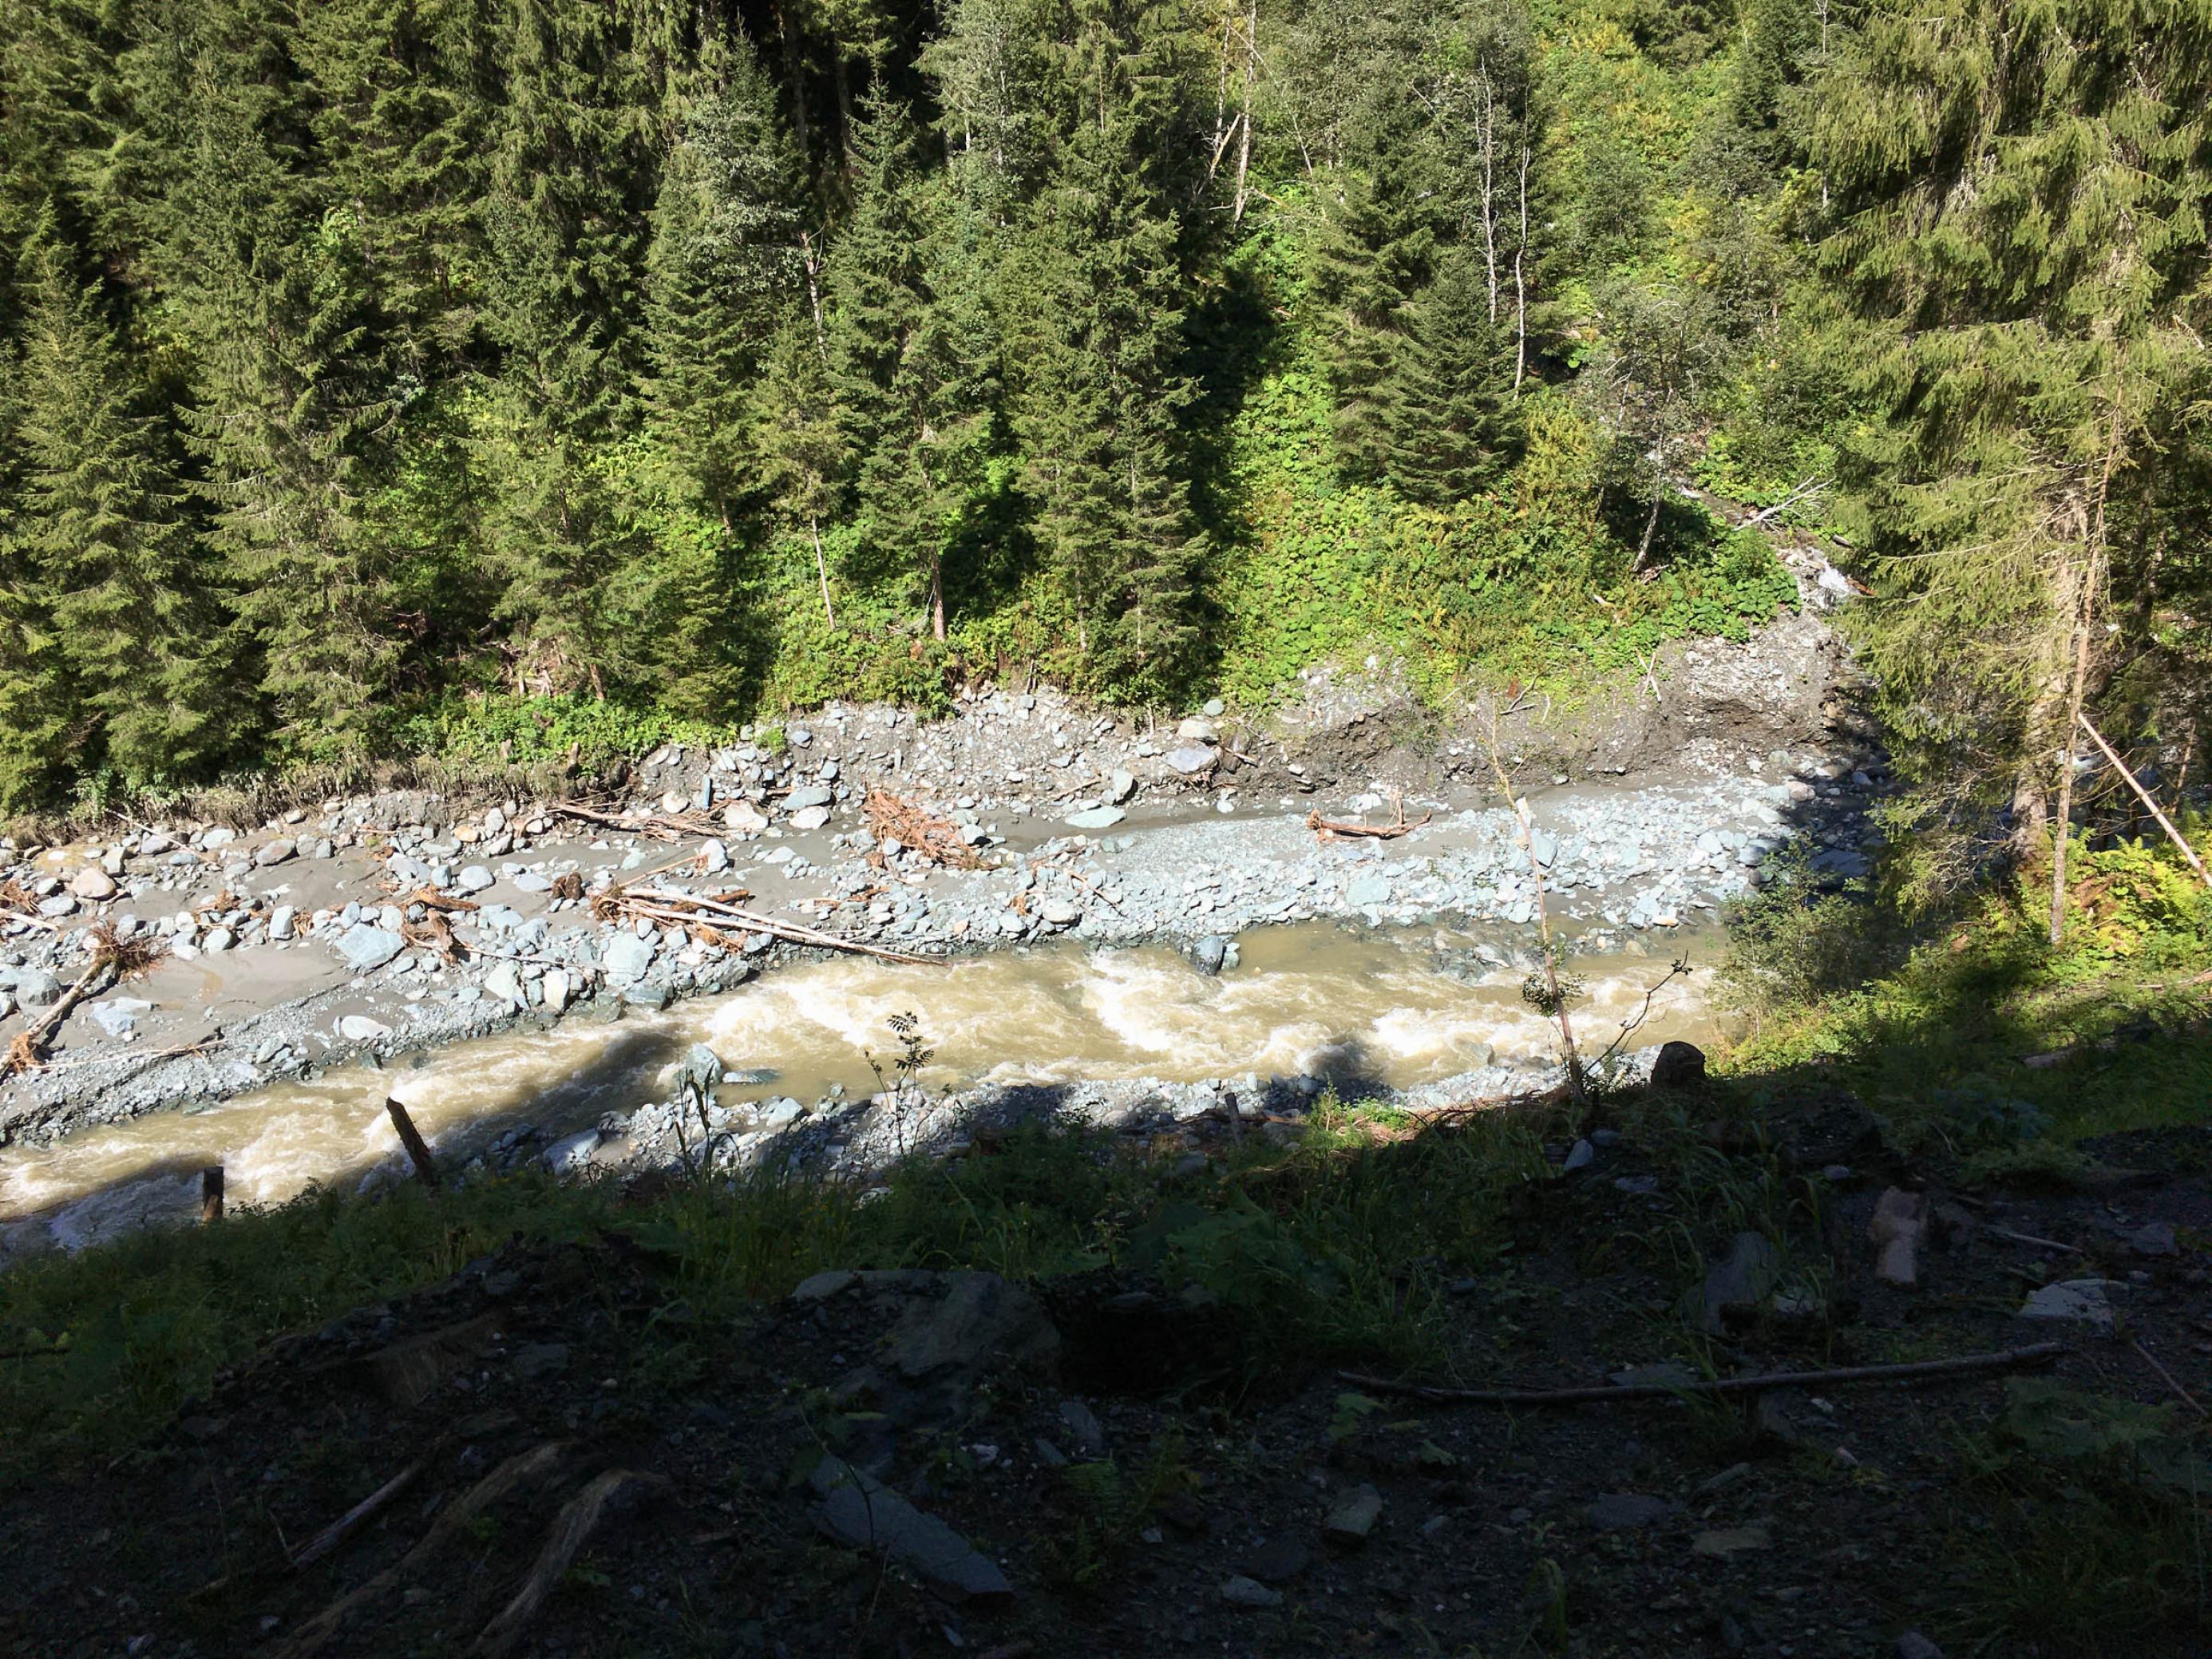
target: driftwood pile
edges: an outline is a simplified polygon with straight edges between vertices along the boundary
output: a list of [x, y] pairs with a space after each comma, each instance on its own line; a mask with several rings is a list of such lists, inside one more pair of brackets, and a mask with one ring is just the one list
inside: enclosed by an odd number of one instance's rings
[[981, 861], [950, 820], [933, 814], [920, 805], [878, 787], [869, 787], [862, 805], [872, 835], [879, 842], [894, 840], [932, 862], [945, 867], [965, 870], [981, 867]]
[[1430, 822], [1432, 815], [1425, 813], [1421, 820], [1407, 822], [1401, 796], [1394, 796], [1395, 820], [1390, 823], [1376, 825], [1357, 822], [1324, 819], [1317, 811], [1310, 813], [1304, 823], [1316, 833], [1320, 842], [1359, 839], [1388, 840], [1402, 836]]

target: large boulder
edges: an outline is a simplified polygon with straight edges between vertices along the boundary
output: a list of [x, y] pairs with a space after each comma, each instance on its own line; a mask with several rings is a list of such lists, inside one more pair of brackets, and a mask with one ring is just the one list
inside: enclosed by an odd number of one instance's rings
[[1682, 1089], [1701, 1087], [1707, 1080], [1707, 1058], [1698, 1047], [1683, 1041], [1671, 1041], [1662, 1045], [1653, 1066], [1650, 1077], [1651, 1085], [1657, 1088]]

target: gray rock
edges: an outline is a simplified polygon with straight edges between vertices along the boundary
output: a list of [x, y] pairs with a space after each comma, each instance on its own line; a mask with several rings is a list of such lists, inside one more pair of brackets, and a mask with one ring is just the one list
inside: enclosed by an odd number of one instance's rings
[[633, 981], [642, 976], [651, 965], [658, 949], [657, 938], [641, 938], [633, 933], [623, 933], [608, 940], [602, 948], [601, 961], [610, 978], [617, 982]]
[[2058, 1282], [2041, 1287], [2030, 1295], [2017, 1313], [2020, 1318], [2084, 1324], [2100, 1331], [2110, 1331], [2114, 1326], [2115, 1314], [2108, 1292], [2115, 1282], [2096, 1278]]
[[550, 877], [533, 872], [526, 871], [513, 876], [512, 884], [519, 891], [533, 894], [543, 893], [550, 890], [554, 884]]
[[280, 904], [272, 910], [269, 925], [270, 939], [279, 942], [289, 941], [295, 936], [297, 913], [295, 907]]
[[501, 961], [495, 963], [483, 982], [485, 993], [518, 1007], [527, 1004], [527, 994], [523, 987], [518, 965], [512, 962]]
[[1653, 1526], [1675, 1515], [1680, 1506], [1668, 1500], [1652, 1496], [1631, 1493], [1617, 1493], [1602, 1496], [1589, 1505], [1584, 1516], [1590, 1526], [1600, 1530], [1638, 1530]]
[[1059, 1413], [1079, 1449], [1090, 1457], [1103, 1456], [1107, 1443], [1103, 1428], [1092, 1409], [1081, 1401], [1071, 1399], [1062, 1401]]
[[1167, 765], [1178, 773], [1186, 775], [1191, 775], [1208, 770], [1216, 762], [1217, 751], [1208, 745], [1187, 744], [1168, 751], [1164, 757]]
[[1229, 1605], [1249, 1609], [1267, 1609], [1279, 1607], [1284, 1600], [1282, 1593], [1245, 1576], [1238, 1575], [1231, 1577], [1223, 1583], [1220, 1591], [1221, 1599]]
[[1358, 877], [1348, 884], [1346, 892], [1346, 903], [1355, 908], [1373, 908], [1390, 902], [1391, 887], [1389, 877], [1375, 872]]
[[1372, 1485], [1362, 1485], [1340, 1494], [1332, 1506], [1324, 1523], [1324, 1534], [1330, 1542], [1340, 1545], [1357, 1545], [1365, 1543], [1382, 1512], [1382, 1500], [1379, 1492]]
[[37, 906], [40, 915], [46, 919], [54, 920], [73, 915], [78, 908], [79, 900], [70, 893], [63, 893], [42, 900]]
[[1039, 908], [1040, 918], [1048, 926], [1060, 928], [1073, 926], [1082, 921], [1083, 912], [1081, 906], [1072, 900], [1056, 897], [1045, 900]]
[[1530, 850], [1537, 864], [1546, 869], [1549, 869], [1556, 860], [1559, 852], [1559, 841], [1553, 832], [1537, 826], [1529, 833]]
[[517, 1377], [525, 1382], [539, 1381], [564, 1373], [569, 1366], [569, 1352], [567, 1345], [560, 1343], [538, 1343], [526, 1346], [518, 1352], [514, 1361], [514, 1369]]
[[2130, 1249], [2138, 1255], [2147, 1257], [2169, 1257], [2177, 1255], [2179, 1248], [2176, 1229], [2171, 1222], [2153, 1222], [2144, 1225], [2135, 1232], [2130, 1239]]
[[1086, 831], [1092, 831], [1107, 830], [1121, 822], [1127, 815], [1119, 806], [1108, 805], [1075, 812], [1066, 817], [1064, 821], [1068, 827]]
[[1596, 1150], [1588, 1139], [1579, 1139], [1572, 1145], [1562, 1165], [1562, 1173], [1573, 1173], [1588, 1167], [1595, 1162]]
[[485, 891], [495, 884], [495, 878], [489, 869], [480, 865], [470, 865], [459, 871], [457, 885], [465, 894], [473, 894]]
[[726, 847], [720, 839], [709, 838], [702, 844], [699, 854], [702, 872], [709, 874], [720, 873], [729, 867], [730, 860]]
[[555, 969], [547, 970], [543, 977], [540, 987], [544, 1007], [556, 1016], [564, 1012], [571, 995], [571, 979], [565, 969]]
[[671, 993], [665, 987], [641, 982], [623, 987], [621, 990], [621, 1000], [626, 1005], [656, 1012], [665, 1009], [671, 999]]
[[1704, 1052], [1693, 1044], [1678, 1040], [1663, 1043], [1651, 1069], [1650, 1080], [1653, 1086], [1662, 1088], [1692, 1088], [1702, 1086], [1707, 1079], [1707, 1061]]
[[789, 821], [792, 828], [803, 832], [817, 830], [824, 827], [830, 820], [830, 810], [825, 806], [815, 805], [793, 812]]
[[1137, 790], [1138, 783], [1134, 775], [1124, 769], [1115, 768], [1109, 775], [1107, 792], [1109, 800], [1115, 805], [1124, 805], [1133, 798]]
[[857, 1275], [849, 1270], [828, 1270], [815, 1274], [802, 1281], [792, 1293], [793, 1301], [806, 1303], [824, 1301], [838, 1294], [856, 1282]]
[[1724, 1310], [1753, 1309], [1771, 1294], [1779, 1272], [1779, 1260], [1772, 1244], [1761, 1234], [1747, 1231], [1735, 1235], [1728, 1256], [1708, 1272], [1698, 1304], [1698, 1322], [1708, 1333], [1719, 1334], [1723, 1328]]
[[1060, 1349], [1059, 1334], [1034, 1296], [995, 1273], [964, 1272], [946, 1275], [946, 1291], [941, 1301], [919, 1301], [907, 1310], [886, 1338], [886, 1357], [902, 1376], [911, 1381], [948, 1373], [975, 1376], [1001, 1358], [1020, 1368], [1048, 1368]]
[[794, 788], [787, 798], [787, 809], [794, 812], [808, 808], [826, 807], [834, 804], [835, 790], [825, 785], [811, 785]]
[[677, 1071], [677, 1082], [681, 1085], [695, 1089], [701, 1094], [710, 1098], [726, 1070], [722, 1061], [711, 1048], [702, 1043], [695, 1043], [687, 1051]]
[[1244, 1564], [1249, 1576], [1268, 1584], [1279, 1584], [1290, 1582], [1304, 1572], [1310, 1563], [1311, 1553], [1304, 1544], [1294, 1539], [1279, 1537], [1262, 1543], [1248, 1556]]
[[1895, 1649], [1896, 1659], [1944, 1659], [1943, 1652], [1938, 1645], [1917, 1631], [1909, 1631], [1899, 1637]]
[[770, 1102], [762, 1109], [759, 1119], [761, 1127], [765, 1130], [773, 1132], [783, 1129], [796, 1122], [804, 1111], [797, 1099], [788, 1097], [782, 1097]]
[[58, 1001], [64, 992], [60, 981], [54, 975], [36, 969], [26, 969], [15, 972], [13, 988], [15, 1001], [26, 1010], [49, 1008]]
[[1233, 942], [1227, 935], [1210, 934], [1198, 939], [1191, 948], [1191, 959], [1200, 972], [1209, 976], [1217, 975], [1224, 969]]
[[258, 867], [272, 867], [287, 862], [296, 857], [298, 850], [296, 842], [288, 838], [278, 838], [264, 844], [254, 853], [252, 862]]
[[590, 1168], [602, 1137], [599, 1129], [594, 1127], [571, 1134], [556, 1141], [547, 1147], [542, 1156], [544, 1165], [556, 1174], [579, 1174]]
[[88, 1005], [86, 1012], [109, 1037], [121, 1038], [134, 1029], [139, 1015], [151, 1012], [155, 1005], [143, 1000], [119, 997]]
[[337, 1032], [343, 1040], [357, 1042], [372, 1042], [392, 1036], [392, 1028], [368, 1016], [353, 1014], [342, 1017], [337, 1023]]
[[105, 900], [114, 896], [118, 890], [117, 882], [103, 870], [96, 866], [88, 866], [77, 872], [70, 883], [70, 892], [77, 897], [94, 901]]
[[1000, 1568], [942, 1521], [919, 1510], [897, 1493], [842, 1460], [825, 1456], [817, 1466], [810, 1482], [820, 1499], [813, 1512], [817, 1528], [842, 1543], [884, 1555], [916, 1574], [939, 1592], [963, 1602], [1002, 1602], [1012, 1598], [1012, 1588]]
[[201, 949], [210, 953], [221, 953], [229, 951], [236, 944], [236, 937], [233, 930], [226, 927], [218, 927], [210, 931], [201, 943]]
[[365, 973], [384, 966], [396, 957], [405, 946], [405, 940], [398, 932], [363, 922], [355, 924], [337, 939], [336, 948], [356, 973]]

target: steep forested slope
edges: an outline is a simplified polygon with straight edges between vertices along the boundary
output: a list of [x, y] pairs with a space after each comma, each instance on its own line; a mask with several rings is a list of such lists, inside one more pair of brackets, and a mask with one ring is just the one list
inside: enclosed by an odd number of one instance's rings
[[1890, 714], [1949, 808], [2013, 798], [2035, 822], [2070, 687], [2122, 679], [2132, 729], [2177, 731], [2203, 586], [2203, 7], [1830, 4], [1827, 0], [1457, 0], [1446, 7], [1324, 0], [873, 0], [678, 8], [647, 0], [7, 0], [0, 8], [0, 289], [9, 369], [0, 414], [0, 805], [238, 767], [474, 744], [561, 752], [580, 730], [640, 733], [845, 694], [940, 702], [951, 685], [1019, 667], [1110, 698], [1169, 702], [1202, 686], [1255, 701], [1330, 652], [1401, 647], [1438, 687], [1630, 663], [1668, 632], [1741, 629], [1791, 594], [1767, 547], [1691, 504], [1678, 479], [1830, 531], [1875, 591], [1911, 602], [1867, 611]]

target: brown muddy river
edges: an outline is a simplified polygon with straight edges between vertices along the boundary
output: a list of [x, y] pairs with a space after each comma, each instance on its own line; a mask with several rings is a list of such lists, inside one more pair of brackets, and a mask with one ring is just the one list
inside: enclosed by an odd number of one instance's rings
[[[446, 1048], [380, 1071], [349, 1065], [311, 1080], [278, 1083], [197, 1112], [161, 1114], [71, 1136], [51, 1146], [0, 1148], [0, 1257], [58, 1244], [70, 1249], [148, 1219], [196, 1212], [200, 1169], [223, 1164], [231, 1206], [281, 1201], [316, 1183], [350, 1185], [398, 1164], [401, 1152], [382, 1103], [394, 1094], [440, 1150], [453, 1159], [520, 1122], [556, 1133], [665, 1095], [665, 1071], [694, 1042], [706, 1042], [730, 1068], [773, 1073], [773, 1081], [721, 1089], [723, 1102], [782, 1094], [812, 1101], [836, 1084], [860, 1096], [875, 1088], [866, 1053], [894, 1046], [887, 1020], [912, 1012], [935, 1054], [923, 1081], [935, 1088], [1022, 1080], [1352, 1073], [1401, 1087], [1444, 1079], [1486, 1061], [1549, 1059], [1557, 1031], [1522, 1000], [1519, 969], [1485, 967], [1472, 953], [1475, 935], [1439, 929], [1374, 934], [1316, 922], [1246, 933], [1242, 966], [1217, 979], [1201, 975], [1174, 949], [1061, 946], [1000, 951], [936, 966], [903, 967], [852, 957], [786, 967], [732, 993], [610, 1024], [582, 1015], [550, 1030], [525, 1029]], [[1585, 1047], [1602, 1049], [1679, 951], [1705, 961], [1717, 940], [1677, 936], [1577, 964], [1588, 992], [1575, 1014]], [[1667, 987], [1630, 1046], [1714, 1037], [1703, 972]]]

